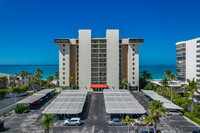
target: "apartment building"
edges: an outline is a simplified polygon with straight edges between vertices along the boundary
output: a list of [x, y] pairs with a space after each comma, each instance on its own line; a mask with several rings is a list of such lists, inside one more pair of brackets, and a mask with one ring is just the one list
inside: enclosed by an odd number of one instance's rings
[[[101, 91], [106, 88], [109, 89], [118, 89], [122, 86], [121, 82], [123, 78], [127, 78], [129, 83], [129, 89], [137, 89], [139, 86], [139, 47], [143, 42], [143, 38], [133, 38], [123, 39], [119, 38], [119, 30], [106, 30], [106, 38], [92, 38], [91, 30], [79, 30], [79, 36], [77, 39], [73, 39], [63, 38], [55, 39], [55, 44], [59, 46], [59, 82], [60, 86], [69, 86], [74, 84], [81, 90], [88, 90]], [[69, 82], [69, 76], [74, 76], [74, 81]]]
[[187, 41], [183, 41], [176, 43], [176, 63], [177, 69], [176, 67], [177, 73], [177, 79], [181, 81], [186, 81], [188, 79], [193, 80], [191, 79], [195, 78], [195, 81], [200, 82], [200, 38], [196, 38], [196, 39], [189, 40]]
[[10, 82], [14, 82], [16, 85], [16, 87], [21, 86], [29, 86], [30, 82], [30, 81], [34, 76], [34, 74], [30, 73], [29, 72], [26, 76], [22, 77], [20, 75], [16, 74], [7, 76], [8, 78], [8, 87]]

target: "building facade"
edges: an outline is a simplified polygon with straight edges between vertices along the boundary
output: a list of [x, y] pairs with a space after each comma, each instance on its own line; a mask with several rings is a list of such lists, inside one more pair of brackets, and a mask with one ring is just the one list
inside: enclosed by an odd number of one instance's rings
[[200, 82], [200, 38], [196, 38], [196, 39], [189, 40], [187, 41], [183, 41], [176, 43], [176, 63], [177, 79], [181, 81], [186, 81], [188, 79], [193, 80], [191, 79], [195, 78], [195, 81]]
[[[103, 88], [114, 89], [118, 89], [122, 86], [121, 82], [123, 78], [128, 78], [129, 89], [137, 89], [139, 86], [139, 47], [143, 42], [143, 38], [137, 38], [119, 39], [119, 30], [106, 30], [106, 38], [91, 38], [91, 30], [79, 30], [79, 37], [76, 39], [71, 39], [65, 38], [55, 39], [55, 44], [59, 46], [59, 82], [60, 86], [68, 86], [75, 85], [81, 90], [94, 90], [96, 91], [105, 89]], [[74, 81], [69, 81], [70, 76], [74, 77]]]

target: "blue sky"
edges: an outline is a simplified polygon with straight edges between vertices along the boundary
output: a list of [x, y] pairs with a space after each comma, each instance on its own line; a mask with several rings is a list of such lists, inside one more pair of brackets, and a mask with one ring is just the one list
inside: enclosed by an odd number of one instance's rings
[[78, 29], [92, 29], [92, 37], [105, 37], [106, 29], [120, 29], [120, 37], [126, 38], [131, 37], [140, 37], [144, 38], [144, 43], [140, 48], [140, 64], [176, 64], [175, 42], [192, 39], [195, 38], [200, 37], [200, 0], [118, 0], [79, 0], [81, 1], [72, 0], [68, 1], [66, 0], [0, 0], [0, 64], [58, 64], [58, 47], [54, 43], [54, 38], [78, 38]]

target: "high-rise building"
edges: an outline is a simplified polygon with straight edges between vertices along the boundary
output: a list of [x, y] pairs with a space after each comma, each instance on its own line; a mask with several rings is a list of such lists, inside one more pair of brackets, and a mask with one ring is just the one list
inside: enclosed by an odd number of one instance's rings
[[187, 41], [183, 41], [176, 43], [176, 60], [177, 58], [176, 63], [177, 63], [176, 67], [177, 75], [177, 79], [181, 81], [186, 81], [188, 79], [193, 80], [191, 79], [195, 78], [195, 81], [200, 82], [200, 38], [196, 38], [196, 39], [189, 40]]
[[[119, 38], [119, 30], [106, 30], [106, 38], [91, 38], [91, 30], [79, 30], [79, 35], [78, 39], [71, 39], [65, 38], [55, 39], [55, 44], [59, 45], [59, 82], [60, 86], [67, 86], [76, 85], [79, 89], [84, 90], [91, 90], [100, 91], [105, 88], [112, 89], [118, 89], [122, 86], [121, 82], [123, 78], [128, 78], [128, 85], [130, 89], [137, 89], [139, 86], [139, 45], [143, 43], [143, 38], [133, 38], [123, 39]], [[74, 77], [74, 80], [69, 82], [69, 77]]]

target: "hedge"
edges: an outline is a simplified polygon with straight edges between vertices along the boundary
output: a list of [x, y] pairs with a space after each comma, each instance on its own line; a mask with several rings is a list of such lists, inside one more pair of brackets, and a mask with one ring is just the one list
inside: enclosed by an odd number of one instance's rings
[[188, 118], [199, 125], [200, 125], [200, 119], [197, 118], [191, 114], [187, 112], [184, 112], [184, 116]]

